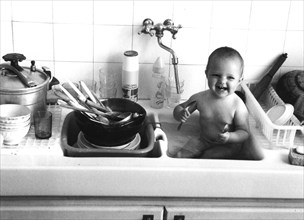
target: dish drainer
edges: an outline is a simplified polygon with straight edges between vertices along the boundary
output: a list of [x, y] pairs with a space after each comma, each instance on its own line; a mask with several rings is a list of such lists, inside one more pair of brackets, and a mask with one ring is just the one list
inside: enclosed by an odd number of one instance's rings
[[304, 135], [304, 127], [297, 118], [293, 115], [289, 121], [284, 125], [277, 125], [272, 123], [272, 122], [266, 114], [266, 111], [275, 105], [281, 104], [285, 104], [281, 98], [277, 94], [272, 85], [268, 86], [268, 87], [264, 92], [262, 96], [259, 101], [255, 98], [246, 83], [242, 81], [241, 86], [246, 98], [246, 105], [250, 114], [254, 119], [257, 127], [264, 135], [270, 143], [271, 147], [290, 148], [294, 145], [295, 138], [297, 133], [300, 133], [300, 135]]

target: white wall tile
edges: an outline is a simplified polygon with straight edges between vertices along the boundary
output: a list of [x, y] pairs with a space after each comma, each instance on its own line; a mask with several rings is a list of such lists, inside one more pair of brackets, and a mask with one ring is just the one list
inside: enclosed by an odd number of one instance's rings
[[195, 93], [208, 89], [207, 86], [205, 72], [206, 65], [179, 65], [179, 75], [180, 81], [184, 79], [184, 91], [182, 94], [182, 99], [188, 99], [192, 95]]
[[11, 4], [12, 4], [10, 0], [6, 1], [0, 1], [0, 20], [3, 21], [11, 21], [12, 17], [11, 10], [12, 12], [12, 9]]
[[252, 1], [252, 6], [250, 22], [250, 28], [253, 29], [257, 29], [278, 30], [286, 30], [287, 25], [287, 21], [289, 9], [290, 1]]
[[52, 22], [52, 1], [46, 0], [44, 1], [12, 1], [13, 13], [13, 17], [14, 21], [18, 21], [37, 22]]
[[172, 45], [173, 48], [177, 54], [179, 61], [180, 64], [203, 64], [207, 62], [208, 53], [209, 49], [209, 30], [197, 28], [185, 28], [179, 32], [176, 40], [173, 40]]
[[210, 49], [209, 54], [213, 51], [219, 47], [226, 46], [231, 47], [237, 50], [241, 54], [243, 58], [245, 58], [247, 45], [248, 33], [246, 30], [229, 30], [223, 29], [217, 30], [219, 29], [215, 30], [211, 30], [210, 39]]
[[53, 1], [53, 9], [54, 23], [69, 23], [88, 24], [92, 24], [93, 22], [93, 2], [92, 0], [90, 1]]
[[[66, 74], [74, 80], [83, 80], [89, 83], [95, 81], [98, 69], [103, 67], [121, 77], [121, 69], [123, 52], [132, 49], [138, 51], [140, 67], [140, 98], [149, 98], [149, 84], [151, 76], [151, 67], [158, 56], [162, 57], [166, 64], [166, 74], [173, 74], [173, 68], [170, 53], [159, 46], [156, 37], [145, 34], [137, 35], [142, 27], [142, 23], [145, 18], [151, 18], [155, 23], [161, 23], [168, 18], [172, 19], [176, 25], [180, 24], [183, 26], [176, 35], [176, 40], [172, 40], [172, 34], [167, 31], [162, 39], [163, 44], [173, 49], [179, 60], [178, 68], [180, 77], [186, 80], [185, 91], [182, 97], [187, 98], [194, 93], [207, 88], [204, 74], [204, 70], [209, 54], [217, 47], [227, 45], [235, 48], [241, 53], [245, 61], [245, 78], [254, 80], [259, 79], [267, 72], [277, 56], [284, 52], [288, 53], [288, 58], [278, 72], [283, 73], [295, 69], [303, 69], [303, 12], [303, 1], [279, 1], [237, 1], [185, 1], [108, 1], [91, 0], [85, 1], [54, 1], [50, 0], [38, 1], [1, 1], [1, 45], [0, 52], [1, 56], [9, 52], [23, 53], [28, 59], [21, 64], [28, 65], [31, 59], [37, 60], [37, 65], [44, 63], [54, 69], [54, 75], [60, 77]], [[117, 79], [119, 86], [121, 88], [121, 79]], [[117, 92], [121, 95], [121, 90]]]
[[133, 13], [133, 1], [94, 1], [94, 23], [97, 24], [120, 25], [132, 25]]
[[163, 23], [165, 19], [172, 19], [173, 15], [173, 1], [134, 1], [134, 24], [137, 25], [142, 25], [143, 20], [147, 18], [149, 18], [153, 20], [155, 24], [159, 23]]
[[66, 82], [66, 78], [73, 82], [75, 82], [84, 81], [88, 86], [92, 85], [93, 79], [93, 63], [73, 62], [55, 62], [55, 73], [56, 77], [61, 83]]
[[212, 16], [212, 27], [215, 28], [223, 28], [227, 29], [236, 28], [247, 29], [249, 25], [249, 20], [251, 5], [251, 1], [214, 1]]
[[94, 25], [94, 62], [122, 62], [122, 58], [124, 51], [131, 49], [132, 35], [132, 26], [112, 26]]
[[[169, 52], [161, 48], [158, 44], [157, 38], [156, 36], [152, 36], [152, 37], [148, 34], [144, 34], [138, 35], [136, 31], [133, 35], [133, 46], [134, 50], [138, 51], [139, 55], [139, 62], [142, 63], [154, 63], [154, 62], [158, 56], [161, 56], [164, 60], [165, 63], [170, 63], [171, 61], [171, 56]], [[171, 34], [165, 32], [163, 38], [161, 39], [163, 44], [166, 46], [171, 47]]]
[[303, 31], [287, 31], [286, 35], [286, 39], [284, 51], [287, 53], [288, 53], [288, 57], [284, 65], [289, 66], [303, 67], [304, 65], [304, 51], [303, 40], [304, 38]]
[[55, 61], [84, 61], [93, 62], [93, 25], [87, 25], [65, 24], [54, 24], [54, 33], [55, 55]]
[[184, 27], [196, 27], [209, 29], [211, 23], [212, 5], [212, 1], [174, 1], [174, 15], [173, 20], [175, 24], [176, 25], [180, 24]]
[[5, 21], [7, 22], [2, 21], [4, 22], [1, 21], [0, 25], [0, 58], [3, 63], [2, 56], [8, 53], [12, 53], [13, 52], [13, 48], [12, 31], [12, 26], [11, 22]]
[[13, 30], [14, 50], [15, 52], [24, 54], [28, 59], [35, 60], [53, 60], [53, 38], [52, 26], [51, 24], [37, 23], [31, 23], [13, 22]]
[[272, 60], [283, 52], [283, 47], [284, 43], [285, 33], [284, 31], [268, 31], [264, 30], [266, 31], [249, 31], [248, 47], [246, 55], [244, 59], [248, 66], [249, 65], [272, 65]]
[[[249, 81], [253, 81], [255, 82], [260, 80], [269, 70], [269, 66], [263, 65], [247, 65], [245, 62], [244, 71], [244, 80]], [[273, 59], [271, 65], [273, 65], [274, 60]]]
[[139, 67], [139, 84], [138, 91], [139, 97], [146, 99], [149, 99], [150, 97], [150, 89], [151, 83], [150, 83], [152, 78], [152, 74], [151, 67], [152, 69], [152, 64], [141, 64]]
[[100, 84], [99, 71], [100, 70], [104, 71], [105, 74], [110, 75], [115, 79], [116, 79], [115, 84], [116, 93], [116, 97], [122, 97], [121, 84], [121, 83], [122, 63], [94, 63], [94, 80], [96, 83], [96, 89], [98, 97], [101, 97], [99, 93], [100, 89], [102, 85]]
[[304, 30], [304, 2], [302, 1], [291, 1], [291, 5], [289, 14], [288, 25], [288, 30]]

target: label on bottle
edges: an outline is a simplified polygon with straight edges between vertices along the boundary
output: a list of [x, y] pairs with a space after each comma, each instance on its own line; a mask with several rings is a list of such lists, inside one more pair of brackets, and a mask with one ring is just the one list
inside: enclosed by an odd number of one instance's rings
[[132, 101], [137, 102], [138, 100], [138, 88], [136, 84], [132, 84], [134, 85], [123, 85], [122, 88], [123, 94], [123, 98], [128, 99]]
[[164, 104], [165, 96], [165, 85], [164, 81], [162, 77], [154, 79], [152, 79], [152, 85], [150, 101], [150, 106], [157, 109], [162, 108]]

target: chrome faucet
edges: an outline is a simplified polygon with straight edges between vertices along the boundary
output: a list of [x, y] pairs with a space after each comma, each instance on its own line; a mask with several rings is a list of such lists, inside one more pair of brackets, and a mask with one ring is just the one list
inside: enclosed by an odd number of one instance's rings
[[164, 33], [162, 32], [167, 31], [168, 31], [172, 34], [172, 38], [176, 40], [176, 35], [178, 31], [178, 30], [183, 27], [180, 25], [174, 26], [174, 22], [170, 19], [166, 19], [163, 23], [159, 23], [155, 25], [154, 26], [154, 22], [149, 18], [146, 18], [143, 22], [143, 26], [141, 31], [137, 34], [149, 34], [151, 37], [154, 36], [153, 30], [154, 31], [157, 38], [159, 46], [172, 54], [172, 62], [174, 69], [174, 73], [176, 84], [177, 93], [179, 94], [181, 93], [180, 88], [179, 78], [178, 71], [178, 59], [175, 52], [170, 48], [164, 45], [162, 42], [161, 38], [163, 37]]

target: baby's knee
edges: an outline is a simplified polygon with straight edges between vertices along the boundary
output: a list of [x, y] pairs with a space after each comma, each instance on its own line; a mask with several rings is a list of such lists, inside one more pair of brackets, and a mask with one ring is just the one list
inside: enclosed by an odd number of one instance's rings
[[209, 150], [204, 151], [202, 155], [201, 154], [201, 158], [208, 159], [222, 159], [224, 156], [223, 152], [217, 150], [211, 149], [207, 149]]
[[229, 147], [214, 147], [204, 151], [204, 152], [201, 156], [201, 158], [210, 159], [231, 159], [235, 158], [239, 151], [239, 147], [227, 148]]

